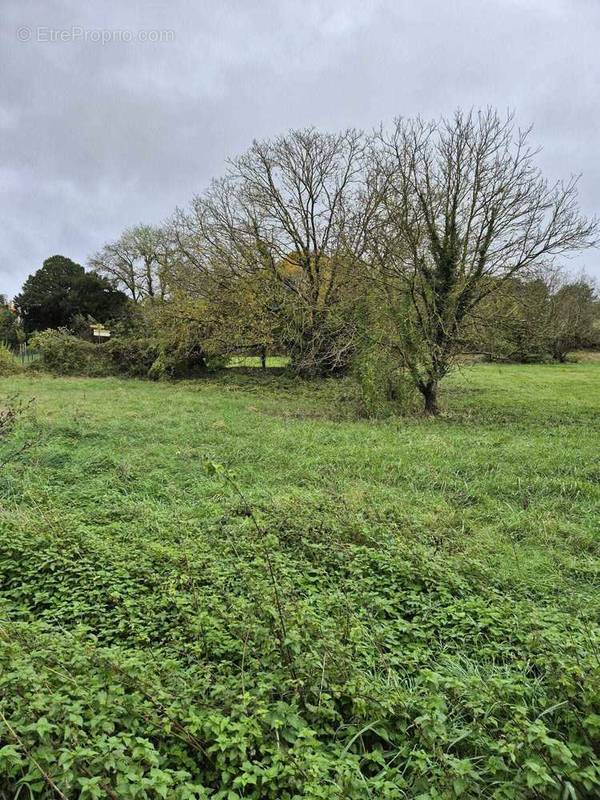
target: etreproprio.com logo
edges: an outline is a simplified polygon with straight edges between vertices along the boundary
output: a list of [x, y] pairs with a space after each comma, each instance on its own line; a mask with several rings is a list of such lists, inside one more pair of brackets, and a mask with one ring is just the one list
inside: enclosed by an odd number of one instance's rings
[[78, 42], [99, 44], [120, 43], [167, 43], [175, 41], [175, 32], [171, 30], [147, 29], [134, 30], [128, 29], [100, 29], [86, 28], [82, 26], [75, 25], [67, 28], [54, 28], [47, 26], [21, 26], [16, 29], [16, 39], [21, 42]]

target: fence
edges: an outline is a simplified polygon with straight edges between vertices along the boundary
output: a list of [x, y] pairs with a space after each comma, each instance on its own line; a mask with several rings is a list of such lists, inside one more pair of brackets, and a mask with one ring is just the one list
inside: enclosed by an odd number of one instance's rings
[[25, 366], [30, 363], [39, 359], [40, 355], [38, 350], [30, 347], [27, 343], [22, 343], [17, 346], [12, 348], [11, 349], [16, 358]]

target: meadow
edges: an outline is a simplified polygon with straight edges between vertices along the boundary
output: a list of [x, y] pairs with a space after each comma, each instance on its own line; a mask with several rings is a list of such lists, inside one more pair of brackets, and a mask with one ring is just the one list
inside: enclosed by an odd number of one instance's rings
[[586, 798], [600, 794], [600, 361], [559, 365], [471, 365], [454, 374], [444, 386], [440, 418], [357, 419], [352, 385], [342, 380], [303, 382], [278, 369], [230, 369], [205, 380], [157, 383], [111, 378], [56, 378], [39, 374], [2, 379], [1, 396], [36, 400], [0, 448], [0, 797], [233, 798]]

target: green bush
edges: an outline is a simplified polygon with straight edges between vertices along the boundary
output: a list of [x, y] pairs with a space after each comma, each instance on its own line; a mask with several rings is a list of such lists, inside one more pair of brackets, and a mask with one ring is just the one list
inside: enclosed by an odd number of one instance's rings
[[228, 359], [219, 352], [222, 345], [211, 341], [203, 309], [187, 305], [183, 308], [173, 303], [155, 301], [136, 306], [127, 317], [111, 326], [112, 338], [100, 345], [89, 341], [89, 318], [78, 317], [74, 319], [75, 330], [62, 329], [45, 331], [32, 337], [31, 345], [40, 350], [42, 367], [57, 374], [91, 376], [118, 374], [135, 378], [148, 378], [154, 380], [196, 377], [209, 371], [223, 367]]
[[92, 343], [73, 335], [65, 329], [50, 329], [36, 334], [31, 338], [31, 346], [35, 349], [39, 350], [41, 362], [45, 368], [57, 374], [68, 375], [80, 375], [93, 377], [109, 375], [114, 371], [105, 346]]
[[148, 339], [129, 336], [117, 336], [104, 346], [116, 371], [129, 377], [148, 378], [155, 380], [196, 377], [211, 369], [218, 368], [224, 364], [224, 360], [216, 358], [208, 360], [200, 347], [174, 346], [154, 338]]
[[9, 349], [4, 345], [0, 345], [0, 377], [15, 374], [22, 371], [22, 366]]
[[210, 368], [221, 366], [221, 362], [217, 357], [208, 361], [200, 347], [194, 345], [189, 347], [162, 342], [157, 338], [149, 338], [133, 335], [119, 335], [105, 343], [97, 344], [84, 340], [63, 329], [46, 331], [36, 334], [31, 340], [32, 346], [40, 351], [40, 361], [43, 368], [60, 375], [102, 376], [121, 374], [129, 377], [154, 379], [194, 377]]
[[180, 344], [166, 343], [159, 347], [159, 353], [147, 376], [154, 379], [196, 377], [207, 371], [208, 365], [202, 348], [193, 344], [188, 348], [184, 342]]
[[116, 371], [126, 376], [140, 378], [147, 378], [160, 354], [159, 347], [155, 340], [134, 336], [116, 336], [104, 345], [107, 355]]
[[367, 417], [384, 417], [394, 413], [411, 413], [419, 406], [414, 383], [406, 371], [394, 364], [390, 354], [380, 347], [372, 346], [359, 351], [354, 360], [352, 372], [358, 387], [358, 410], [360, 415]]

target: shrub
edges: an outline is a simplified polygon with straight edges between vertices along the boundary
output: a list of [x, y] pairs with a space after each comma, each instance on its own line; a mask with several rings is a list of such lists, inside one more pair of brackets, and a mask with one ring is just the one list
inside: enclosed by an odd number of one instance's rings
[[361, 349], [355, 358], [352, 371], [358, 387], [358, 412], [364, 417], [383, 417], [395, 413], [410, 413], [416, 409], [418, 404], [414, 383], [402, 368], [394, 365], [390, 354], [380, 347], [371, 346]]
[[36, 334], [31, 338], [31, 346], [39, 350], [43, 366], [55, 373], [65, 375], [105, 376], [110, 374], [114, 371], [105, 346], [91, 343], [71, 334], [67, 329], [54, 330], [50, 329]]
[[[32, 759], [54, 778], [67, 798], [217, 798], [357, 800], [383, 798], [524, 800], [596, 797], [600, 781], [594, 748], [600, 729], [598, 710], [598, 628], [529, 599], [514, 599], [492, 585], [478, 587], [439, 562], [341, 539], [308, 539], [301, 525], [302, 544], [246, 532], [235, 539], [242, 555], [239, 561], [208, 536], [182, 558], [178, 543], [147, 546], [143, 539], [104, 542], [106, 534], [71, 532], [54, 539], [44, 531], [15, 530], [0, 539], [0, 598], [15, 609], [0, 638], [1, 709], [15, 733], [0, 750], [0, 796], [13, 797], [21, 783], [31, 790], [25, 796], [48, 800], [56, 796], [32, 766]], [[235, 577], [236, 590], [223, 605], [223, 590]], [[287, 599], [278, 613], [275, 590]]]
[[163, 379], [195, 377], [209, 369], [224, 365], [224, 359], [207, 354], [207, 343], [210, 331], [205, 318], [205, 308], [193, 303], [154, 301], [139, 305], [126, 321], [113, 327], [114, 336], [105, 346], [116, 371], [129, 377], [148, 378], [155, 380]]
[[155, 340], [133, 336], [119, 336], [112, 339], [104, 345], [106, 353], [116, 371], [130, 377], [147, 378], [160, 353], [158, 345]]
[[199, 345], [186, 342], [179, 344], [161, 341], [158, 337], [145, 337], [138, 335], [120, 335], [103, 344], [95, 344], [75, 336], [65, 329], [45, 331], [34, 335], [31, 340], [32, 346], [40, 351], [42, 367], [60, 375], [103, 376], [121, 374], [130, 377], [155, 379], [192, 377], [210, 368], [216, 368], [222, 364], [218, 357], [208, 361]]
[[154, 379], [173, 378], [196, 377], [207, 370], [208, 366], [204, 353], [200, 345], [186, 346], [186, 341], [179, 344], [165, 344], [159, 345], [159, 353], [147, 376]]
[[105, 349], [116, 371], [129, 377], [148, 378], [155, 380], [174, 378], [196, 377], [210, 369], [218, 368], [224, 364], [224, 360], [215, 357], [208, 360], [200, 346], [185, 347], [185, 343], [179, 346], [162, 342], [156, 338], [148, 339], [125, 336], [120, 336], [113, 339], [105, 345]]
[[584, 279], [571, 283], [556, 284], [556, 276], [549, 276], [547, 280], [538, 279], [525, 282], [517, 280], [510, 281], [499, 291], [482, 303], [474, 322], [474, 335], [470, 343], [474, 350], [483, 352], [489, 361], [511, 361], [521, 363], [545, 363], [554, 360], [564, 363], [569, 352], [580, 348], [594, 347], [597, 342], [596, 325], [598, 310], [595, 287]]
[[22, 366], [9, 349], [4, 345], [0, 345], [0, 377], [15, 374], [22, 371]]

